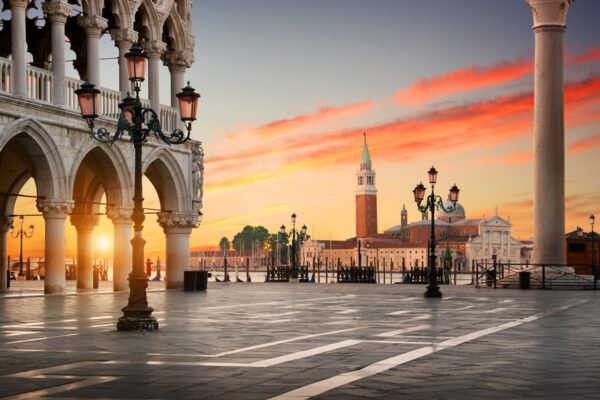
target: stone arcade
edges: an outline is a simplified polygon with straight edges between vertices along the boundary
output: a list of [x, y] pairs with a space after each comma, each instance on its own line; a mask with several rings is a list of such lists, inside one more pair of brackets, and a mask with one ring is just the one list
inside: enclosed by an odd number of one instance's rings
[[[158, 112], [164, 129], [168, 131], [180, 126], [175, 94], [184, 86], [184, 74], [194, 61], [194, 38], [191, 33], [191, 0], [121, 0], [41, 1], [41, 9], [28, 0], [4, 0], [4, 9], [10, 9], [12, 17], [0, 32], [0, 166], [0, 207], [1, 225], [0, 246], [0, 291], [6, 288], [7, 265], [6, 260], [7, 233], [17, 197], [8, 194], [17, 194], [31, 177], [35, 182], [38, 197], [37, 206], [45, 221], [45, 293], [62, 293], [65, 288], [65, 225], [68, 217], [77, 230], [78, 289], [92, 288], [92, 234], [101, 210], [99, 202], [104, 194], [107, 200], [106, 215], [114, 224], [114, 290], [127, 290], [132, 255], [131, 251], [133, 194], [133, 156], [130, 142], [121, 140], [111, 146], [102, 145], [90, 137], [88, 128], [80, 116], [74, 92], [83, 81], [65, 77], [65, 42], [78, 56], [73, 65], [83, 80], [88, 80], [101, 87], [99, 65], [100, 57], [99, 42], [102, 35], [109, 34], [119, 50], [119, 91], [102, 88], [100, 116], [96, 125], [114, 131], [117, 123], [118, 105], [122, 97], [130, 88], [124, 56], [134, 41], [139, 41], [148, 55], [148, 85], [149, 99], [146, 104]], [[166, 236], [166, 288], [183, 287], [183, 270], [189, 268], [189, 236], [201, 219], [203, 172], [203, 152], [199, 142], [192, 141], [172, 149], [154, 137], [143, 145], [143, 171], [157, 191], [161, 206], [158, 220]], [[159, 65], [161, 61], [170, 68], [171, 104], [166, 106], [159, 103]], [[35, 14], [46, 17], [42, 27], [39, 18], [25, 16]], [[32, 65], [26, 65], [27, 51], [33, 57]]]

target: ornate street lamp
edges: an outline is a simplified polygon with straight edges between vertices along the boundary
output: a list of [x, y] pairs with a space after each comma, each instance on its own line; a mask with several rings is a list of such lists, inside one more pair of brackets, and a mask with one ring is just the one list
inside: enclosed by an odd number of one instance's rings
[[[302, 243], [307, 237], [307, 229], [306, 225], [303, 225], [300, 231], [297, 231], [295, 227], [297, 217], [295, 213], [291, 214], [292, 228], [290, 232], [292, 236], [292, 264], [290, 272], [290, 277], [294, 279], [299, 277], [299, 269], [297, 257], [297, 245]], [[285, 233], [285, 228], [282, 224], [282, 232]]]
[[427, 198], [425, 205], [421, 205], [425, 197], [426, 187], [420, 182], [413, 191], [415, 201], [420, 212], [430, 211], [431, 217], [431, 232], [429, 258], [429, 284], [423, 297], [432, 298], [441, 298], [442, 294], [437, 283], [436, 258], [435, 250], [436, 246], [435, 239], [435, 210], [440, 208], [446, 212], [451, 212], [455, 210], [460, 191], [456, 185], [452, 186], [449, 192], [449, 200], [454, 203], [446, 208], [443, 200], [439, 195], [435, 196], [434, 187], [437, 181], [437, 175], [438, 171], [432, 166], [428, 172], [429, 182], [431, 185], [431, 193]]
[[135, 42], [126, 56], [129, 79], [134, 85], [135, 97], [127, 95], [119, 106], [121, 110], [116, 133], [112, 134], [104, 128], [94, 129], [94, 120], [98, 115], [98, 96], [100, 92], [92, 83], [86, 82], [75, 92], [78, 98], [82, 116], [87, 122], [93, 138], [102, 143], [113, 143], [127, 133], [134, 145], [135, 155], [134, 184], [134, 207], [132, 218], [134, 225], [134, 237], [131, 241], [133, 254], [132, 271], [129, 276], [130, 295], [127, 306], [122, 309], [123, 313], [117, 324], [117, 330], [149, 330], [158, 329], [158, 322], [152, 315], [153, 308], [148, 306], [146, 291], [148, 279], [144, 270], [144, 249], [145, 241], [142, 237], [144, 217], [142, 190], [142, 145], [153, 132], [167, 144], [182, 144], [190, 138], [192, 122], [196, 119], [197, 105], [200, 96], [189, 85], [177, 94], [180, 105], [180, 116], [186, 127], [186, 134], [180, 129], [176, 129], [171, 133], [163, 133], [156, 110], [142, 107], [139, 95], [141, 84], [144, 80], [145, 68], [147, 56]]
[[596, 280], [597, 276], [596, 271], [594, 248], [595, 242], [595, 236], [594, 227], [595, 221], [595, 217], [592, 213], [592, 215], [590, 215], [589, 220], [591, 227], [591, 233], [592, 239], [591, 244], [592, 248], [591, 251], [592, 267], [592, 271], [594, 279], [594, 289], [596, 289], [597, 284]]
[[12, 237], [15, 238], [19, 237], [20, 239], [19, 274], [19, 276], [24, 276], [23, 267], [23, 238], [32, 238], [34, 231], [34, 225], [29, 225], [29, 230], [28, 232], [23, 229], [24, 221], [24, 215], [19, 216], [20, 223], [20, 227], [18, 231], [14, 232], [14, 226], [11, 221], [11, 224], [9, 230]]

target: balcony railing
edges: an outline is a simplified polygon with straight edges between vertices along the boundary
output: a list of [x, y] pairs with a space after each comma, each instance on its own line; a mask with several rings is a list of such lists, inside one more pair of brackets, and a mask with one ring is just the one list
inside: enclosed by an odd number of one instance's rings
[[[26, 69], [26, 77], [28, 86], [27, 97], [31, 99], [51, 104], [52, 100], [53, 75], [51, 71], [36, 67], [28, 66]], [[105, 117], [116, 120], [119, 114], [119, 108], [118, 106], [121, 101], [121, 95], [119, 91], [105, 88], [100, 88], [100, 113]], [[172, 107], [161, 105], [158, 112], [162, 127], [166, 131], [171, 131], [180, 126], [178, 110]], [[65, 98], [65, 107], [75, 110], [80, 110], [75, 92], [84, 81], [67, 77], [65, 80], [66, 87]], [[11, 70], [12, 64], [11, 60], [0, 57], [0, 92], [11, 93]], [[143, 107], [150, 107], [150, 102], [147, 100], [142, 100]]]

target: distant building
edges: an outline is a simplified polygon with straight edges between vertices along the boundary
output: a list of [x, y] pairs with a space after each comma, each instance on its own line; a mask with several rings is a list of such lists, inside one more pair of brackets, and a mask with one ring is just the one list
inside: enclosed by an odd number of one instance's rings
[[582, 228], [578, 227], [575, 231], [570, 232], [565, 235], [565, 241], [567, 265], [574, 267], [578, 274], [591, 274], [592, 272], [590, 266], [593, 264], [600, 267], [600, 235], [594, 232], [593, 248], [593, 261], [592, 258], [592, 237], [591, 232], [584, 232]]
[[[356, 175], [357, 180], [356, 199], [356, 237], [344, 241], [311, 239], [302, 245], [301, 254], [301, 261], [303, 265], [319, 260], [324, 266], [325, 260], [331, 265], [357, 265], [359, 246], [361, 254], [361, 265], [377, 265], [396, 269], [417, 267], [427, 265], [428, 253], [428, 245], [431, 235], [431, 222], [428, 218], [428, 212], [422, 213], [419, 220], [409, 223], [407, 210], [404, 204], [400, 214], [400, 224], [387, 229], [381, 235], [377, 229], [377, 190], [375, 184], [375, 176], [365, 134], [359, 170]], [[489, 218], [468, 219], [464, 208], [459, 202], [452, 211], [446, 212], [440, 209], [434, 225], [439, 260], [443, 257], [447, 248], [451, 251], [453, 262], [453, 269], [463, 272], [471, 271], [472, 260], [492, 262], [494, 255], [498, 262], [522, 263], [522, 243], [511, 236], [512, 225], [509, 218], [505, 219], [497, 214]], [[448, 210], [453, 202], [448, 200], [443, 204]]]

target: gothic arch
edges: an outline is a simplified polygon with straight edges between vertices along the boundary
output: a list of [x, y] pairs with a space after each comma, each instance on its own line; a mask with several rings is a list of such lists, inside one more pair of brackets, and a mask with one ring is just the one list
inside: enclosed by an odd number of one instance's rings
[[[101, 185], [106, 193], [107, 202], [119, 206], [129, 207], [132, 206], [132, 183], [126, 160], [116, 144], [111, 146], [96, 142], [93, 138], [88, 138], [85, 142], [76, 156], [71, 168], [69, 176], [69, 196], [75, 200], [85, 198], [85, 201], [98, 201], [98, 196], [101, 196], [102, 190], [98, 191], [97, 186]], [[81, 182], [82, 177], [78, 175], [82, 170], [83, 164], [89, 162], [95, 164], [100, 172], [95, 173], [96, 179], [93, 181], [88, 180], [87, 185]], [[78, 188], [78, 184], [83, 186]]]
[[[0, 155], [10, 146], [13, 153], [25, 158], [24, 162], [27, 169], [35, 181], [39, 197], [43, 196], [50, 199], [62, 199], [66, 190], [66, 178], [65, 169], [60, 152], [50, 134], [38, 121], [30, 118], [21, 118], [7, 125], [0, 134]], [[6, 184], [10, 185], [16, 180], [10, 178], [7, 173], [3, 172], [3, 178], [12, 181]]]
[[175, 157], [164, 146], [153, 150], [146, 156], [143, 162], [142, 170], [154, 186], [158, 195], [161, 205], [161, 209], [173, 212], [189, 212], [192, 208], [192, 203], [191, 194], [187, 187], [185, 175]]

